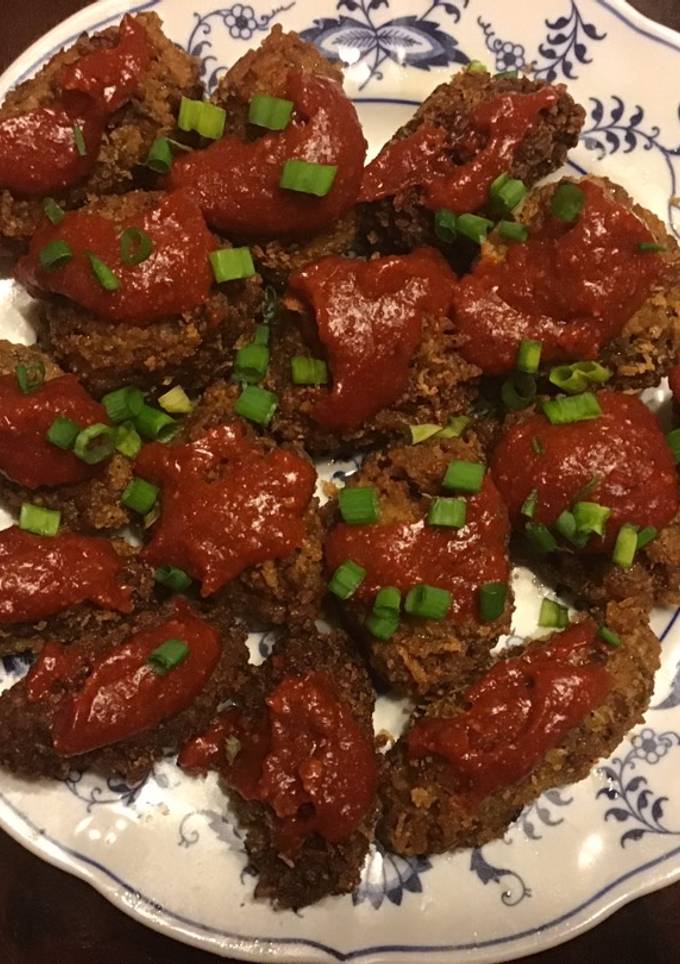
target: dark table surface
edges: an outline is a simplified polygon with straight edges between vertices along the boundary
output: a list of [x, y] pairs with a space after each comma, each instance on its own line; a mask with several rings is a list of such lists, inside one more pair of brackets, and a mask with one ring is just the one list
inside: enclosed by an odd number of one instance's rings
[[[210, 964], [216, 958], [162, 937], [146, 929], [118, 911], [86, 884], [38, 860], [0, 831], [0, 964], [137, 964]], [[668, 964], [680, 961], [680, 883], [631, 903], [590, 932], [554, 950], [532, 957], [532, 964], [587, 964], [594, 961], [621, 964]], [[29, 44], [73, 12], [87, 5], [82, 0], [0, 0], [0, 72]], [[680, 0], [634, 0], [633, 5], [654, 19], [680, 31]]]

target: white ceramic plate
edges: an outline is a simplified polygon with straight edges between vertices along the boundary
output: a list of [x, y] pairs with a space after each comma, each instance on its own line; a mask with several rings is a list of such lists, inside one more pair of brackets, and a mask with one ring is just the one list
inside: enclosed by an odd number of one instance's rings
[[[242, 841], [213, 779], [188, 780], [168, 760], [139, 787], [74, 774], [66, 783], [30, 783], [0, 774], [0, 826], [39, 856], [90, 882], [119, 908], [161, 932], [225, 956], [305, 962], [358, 960], [363, 962], [502, 961], [554, 945], [593, 925], [628, 900], [680, 878], [680, 620], [669, 610], [655, 612], [652, 625], [664, 641], [663, 661], [646, 724], [603, 766], [578, 785], [552, 791], [528, 808], [502, 841], [451, 856], [409, 861], [375, 851], [368, 861], [361, 886], [354, 895], [324, 901], [297, 914], [276, 912], [251, 899], [253, 880], [245, 875]], [[469, 59], [481, 59], [497, 70], [531, 66], [538, 77], [565, 82], [589, 112], [581, 142], [571, 161], [580, 170], [606, 172], [667, 221], [680, 238], [680, 209], [670, 203], [680, 189], [680, 132], [674, 83], [680, 71], [680, 37], [640, 16], [622, 0], [548, 0], [521, 4], [498, 0], [344, 0], [286, 0], [274, 8], [269, 0], [214, 9], [214, 0], [153, 0], [138, 4], [106, 0], [77, 13], [30, 48], [0, 80], [0, 96], [83, 30], [95, 30], [116, 21], [125, 10], [156, 9], [170, 36], [202, 59], [210, 86], [223, 68], [260, 41], [274, 22], [302, 32], [328, 54], [341, 57], [348, 65], [346, 86], [358, 107], [374, 152], [436, 84]], [[16, 341], [32, 341], [28, 299], [7, 280], [0, 280], [0, 334]], [[527, 577], [520, 574], [516, 634], [534, 630], [540, 595]], [[25, 667], [20, 659], [0, 660], [0, 689], [12, 684]], [[395, 707], [382, 707], [381, 724], [398, 721]], [[650, 405], [662, 407], [666, 392], [650, 393]], [[265, 652], [267, 639], [254, 645]]]

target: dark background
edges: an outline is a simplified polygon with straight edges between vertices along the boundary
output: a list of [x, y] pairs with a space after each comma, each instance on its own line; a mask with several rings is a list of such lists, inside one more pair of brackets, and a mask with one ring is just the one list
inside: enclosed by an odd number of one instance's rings
[[[115, 964], [213, 964], [217, 958], [161, 937], [137, 924], [117, 910], [84, 883], [38, 860], [0, 831], [0, 964]], [[557, 949], [532, 957], [532, 964], [589, 964], [592, 960], [608, 964], [677, 964], [680, 959], [680, 883], [630, 904], [593, 930]], [[87, 4], [81, 0], [0, 0], [0, 72], [29, 44], [66, 17]], [[680, 31], [680, 0], [634, 0], [633, 5], [654, 19]], [[659, 84], [674, 83], [680, 96], [680, 76], [659, 78]], [[537, 5], [541, 0], [524, 0]]]

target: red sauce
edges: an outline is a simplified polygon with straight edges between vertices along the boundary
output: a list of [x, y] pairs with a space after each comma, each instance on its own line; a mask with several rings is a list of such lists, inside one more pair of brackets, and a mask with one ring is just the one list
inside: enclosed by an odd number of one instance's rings
[[415, 723], [407, 737], [408, 755], [412, 760], [435, 755], [443, 759], [458, 791], [471, 803], [522, 780], [539, 764], [548, 751], [558, 746], [568, 733], [605, 699], [612, 685], [611, 675], [597, 658], [594, 622], [586, 621], [552, 636], [545, 645], [533, 648], [521, 656], [498, 662], [466, 695], [467, 710], [450, 718], [425, 718]]
[[[562, 511], [569, 510], [575, 501], [590, 501], [611, 508], [612, 513], [606, 524], [605, 539], [592, 535], [587, 547], [590, 551], [606, 552], [610, 550], [623, 523], [662, 528], [671, 521], [680, 506], [677, 475], [673, 457], [654, 414], [635, 396], [601, 391], [597, 396], [603, 413], [600, 418], [564, 425], [552, 425], [543, 414], [535, 414], [513, 425], [505, 434], [495, 451], [491, 466], [493, 478], [507, 504], [514, 525], [524, 525], [520, 507], [532, 491], [537, 490], [537, 500], [532, 520], [551, 526]], [[540, 453], [534, 450], [534, 438], [540, 441]]]
[[668, 375], [669, 387], [675, 402], [680, 404], [680, 363], [672, 368]]
[[[220, 654], [220, 639], [216, 630], [197, 616], [185, 601], [177, 601], [173, 616], [153, 627], [138, 632], [94, 662], [86, 678], [76, 691], [59, 702], [52, 723], [52, 736], [55, 751], [62, 756], [73, 756], [121, 742], [153, 728], [187, 708], [201, 692], [217, 665]], [[59, 657], [53, 647], [45, 655], [41, 654], [28, 679], [29, 699], [40, 699], [82, 670], [82, 664], [65, 656]], [[150, 654], [169, 639], [181, 639], [190, 649], [184, 661], [163, 675], [158, 674], [147, 661]]]
[[479, 586], [490, 581], [507, 581], [509, 576], [507, 545], [509, 526], [506, 510], [488, 473], [480, 492], [466, 499], [467, 505], [466, 525], [458, 530], [428, 526], [425, 521], [355, 526], [339, 523], [330, 533], [326, 542], [325, 553], [328, 570], [332, 571], [349, 558], [367, 570], [367, 575], [353, 598], [370, 601], [382, 586], [394, 586], [405, 592], [415, 585], [424, 583], [448, 590], [453, 595], [448, 617], [455, 624], [478, 614]]
[[[170, 187], [189, 187], [198, 199], [209, 224], [229, 234], [246, 238], [302, 235], [318, 231], [331, 224], [352, 207], [356, 200], [361, 180], [366, 144], [354, 106], [334, 81], [295, 70], [289, 72], [283, 91], [275, 94], [295, 102], [295, 114], [284, 132], [267, 134], [253, 141], [244, 141], [232, 136], [225, 137], [206, 148], [176, 160], [167, 181]], [[330, 193], [321, 198], [279, 188], [279, 182], [285, 161], [294, 158], [316, 163], [337, 165], [338, 170]]]
[[510, 245], [503, 261], [484, 257], [471, 274], [462, 280], [455, 295], [457, 329], [469, 339], [460, 349], [462, 356], [488, 374], [501, 374], [514, 369], [520, 340], [527, 338], [542, 341], [542, 362], [595, 359], [603, 345], [615, 337], [647, 298], [654, 283], [661, 277], [664, 261], [656, 254], [637, 251], [639, 243], [654, 240], [649, 230], [633, 212], [607, 195], [598, 185], [584, 180], [580, 185], [587, 198], [578, 222], [570, 224], [548, 217], [540, 230], [533, 232], [527, 243]]
[[89, 478], [98, 471], [99, 466], [89, 466], [70, 451], [64, 451], [48, 441], [46, 434], [55, 419], [60, 415], [71, 419], [83, 428], [94, 423], [108, 423], [105, 409], [88, 395], [74, 375], [68, 374], [46, 381], [41, 388], [29, 394], [21, 393], [14, 374], [0, 376], [0, 471], [17, 484], [33, 489], [43, 486], [54, 486], [76, 484]]
[[330, 256], [297, 271], [289, 281], [289, 292], [307, 301], [314, 314], [317, 337], [326, 350], [333, 383], [331, 392], [322, 392], [310, 415], [328, 430], [347, 431], [356, 429], [382, 409], [394, 403], [407, 388], [410, 363], [421, 341], [423, 324], [427, 315], [450, 312], [457, 279], [441, 255], [433, 249], [422, 248], [408, 255], [385, 257], [367, 262]]
[[[32, 293], [53, 292], [62, 295], [110, 322], [144, 326], [163, 318], [180, 314], [200, 306], [208, 298], [213, 278], [208, 256], [216, 245], [197, 204], [187, 192], [176, 192], [161, 198], [153, 208], [115, 220], [87, 211], [70, 211], [58, 226], [44, 222], [33, 236], [28, 254], [21, 259], [17, 268], [17, 277]], [[140, 264], [128, 266], [121, 261], [120, 241], [122, 233], [130, 227], [141, 228], [153, 242], [153, 252]], [[73, 258], [63, 267], [52, 270], [41, 269], [38, 256], [45, 245], [57, 239], [64, 240], [73, 251]], [[104, 289], [94, 275], [87, 255], [88, 251], [95, 252], [121, 280], [121, 288], [112, 292]]]
[[37, 702], [49, 696], [59, 696], [81, 676], [87, 674], [88, 666], [87, 658], [81, 647], [74, 645], [65, 646], [59, 643], [47, 642], [40, 652], [39, 657], [32, 666], [26, 678], [26, 693], [28, 702]]
[[129, 15], [125, 15], [120, 25], [117, 45], [110, 48], [102, 48], [86, 54], [64, 68], [59, 81], [62, 91], [76, 91], [87, 95], [108, 113], [114, 112], [133, 96], [138, 91], [141, 77], [150, 64], [151, 55], [148, 36], [143, 24]]
[[489, 187], [495, 178], [512, 166], [517, 149], [532, 128], [540, 113], [557, 103], [559, 96], [554, 88], [546, 87], [533, 93], [506, 93], [482, 102], [469, 114], [467, 128], [461, 142], [465, 150], [473, 153], [472, 159], [462, 164], [453, 165], [447, 153], [446, 133], [425, 123], [405, 138], [386, 145], [365, 171], [360, 197], [360, 201], [373, 201], [383, 197], [392, 196], [412, 187], [422, 187], [422, 203], [431, 210], [446, 208], [457, 213], [473, 211], [483, 206], [488, 198]]
[[266, 452], [248, 436], [241, 423], [233, 422], [210, 431], [194, 443], [170, 446], [154, 443], [145, 446], [136, 462], [136, 474], [162, 487], [162, 515], [153, 528], [153, 537], [142, 555], [153, 565], [171, 564], [182, 568], [193, 577], [202, 581], [202, 595], [208, 596], [236, 577], [245, 569], [268, 560], [283, 558], [302, 546], [306, 531], [304, 515], [314, 490], [316, 475], [313, 465], [288, 450], [276, 448]]
[[[372, 803], [377, 785], [377, 770], [372, 739], [355, 721], [349, 708], [339, 700], [331, 679], [324, 672], [312, 672], [303, 677], [288, 677], [267, 697], [268, 719], [257, 726], [250, 725], [234, 711], [224, 714], [207, 733], [187, 746], [180, 756], [180, 766], [191, 769], [219, 768], [226, 782], [246, 798], [269, 804], [277, 817], [277, 844], [285, 852], [294, 852], [301, 838], [316, 832], [333, 843], [343, 840], [351, 835]], [[225, 740], [235, 736], [242, 746], [231, 764], [226, 755]]]
[[131, 588], [124, 583], [123, 564], [112, 545], [105, 539], [65, 533], [52, 537], [39, 537], [13, 526], [0, 532], [0, 624], [13, 624], [43, 620], [85, 602], [91, 602], [103, 608], [129, 613], [133, 609]]

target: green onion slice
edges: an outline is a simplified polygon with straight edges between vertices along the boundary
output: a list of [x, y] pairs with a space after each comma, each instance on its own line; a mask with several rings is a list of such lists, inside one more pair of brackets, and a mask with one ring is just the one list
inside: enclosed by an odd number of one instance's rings
[[101, 462], [110, 457], [115, 448], [115, 429], [102, 423], [95, 423], [82, 430], [76, 438], [73, 448], [74, 454], [85, 463], [93, 465]]
[[172, 591], [178, 593], [185, 591], [191, 585], [192, 581], [191, 577], [182, 569], [171, 565], [165, 565], [155, 569], [154, 576], [155, 582]]
[[172, 638], [166, 641], [149, 655], [147, 662], [152, 668], [157, 675], [165, 675], [178, 666], [186, 659], [190, 652], [188, 645], [181, 639]]
[[339, 493], [338, 500], [340, 512], [344, 522], [350, 525], [363, 525], [377, 522], [380, 514], [378, 492], [373, 486], [358, 486], [342, 489]]
[[570, 397], [545, 400], [542, 404], [543, 412], [552, 424], [566, 424], [598, 418], [602, 413], [599, 403], [595, 395], [589, 392], [584, 393]]
[[284, 165], [279, 184], [281, 188], [322, 197], [327, 196], [333, 185], [337, 171], [337, 165], [319, 164], [297, 159], [289, 159]]
[[149, 258], [153, 251], [153, 242], [150, 236], [143, 229], [136, 227], [132, 227], [125, 230], [121, 236], [120, 243], [121, 261], [127, 266], [133, 266], [142, 263]]
[[601, 625], [598, 629], [598, 636], [602, 639], [610, 646], [615, 648], [621, 646], [621, 640], [618, 634], [611, 630], [606, 625]]
[[412, 444], [418, 444], [427, 440], [435, 436], [442, 438], [449, 438], [460, 437], [465, 429], [469, 424], [471, 420], [468, 416], [456, 416], [449, 419], [446, 426], [442, 427], [432, 423], [426, 423], [419, 425], [409, 425]]
[[87, 146], [85, 140], [83, 131], [79, 124], [75, 124], [73, 127], [73, 138], [76, 149], [79, 155], [83, 157], [87, 155]]
[[533, 517], [538, 499], [538, 489], [533, 489], [524, 501], [521, 507], [521, 514], [533, 519]]
[[350, 598], [359, 587], [366, 577], [366, 570], [351, 560], [345, 560], [334, 572], [328, 584], [328, 590], [339, 598], [344, 600]]
[[146, 515], [155, 505], [160, 491], [158, 487], [135, 475], [124, 491], [121, 500], [124, 506], [141, 515]]
[[481, 245], [486, 238], [489, 231], [493, 226], [493, 222], [486, 218], [469, 213], [465, 213], [458, 216], [456, 223], [458, 234], [462, 235], [475, 243]]
[[585, 203], [585, 195], [582, 189], [572, 182], [565, 182], [558, 185], [552, 196], [550, 204], [550, 212], [553, 217], [564, 222], [575, 222], [580, 215]]
[[53, 225], [58, 225], [65, 218], [65, 211], [53, 198], [49, 197], [44, 199], [42, 206], [43, 212]]
[[299, 385], [323, 385], [328, 383], [329, 377], [327, 364], [323, 359], [311, 358], [304, 356], [294, 356], [291, 360], [291, 375], [293, 383]]
[[491, 621], [499, 618], [503, 613], [505, 608], [508, 591], [508, 583], [496, 581], [483, 584], [480, 588], [480, 610], [481, 616], [484, 621]]
[[268, 368], [270, 355], [268, 347], [264, 344], [258, 344], [253, 342], [239, 349], [236, 354], [234, 364], [234, 376], [240, 380], [252, 384], [260, 382], [265, 377]]
[[27, 503], [23, 503], [20, 510], [19, 525], [21, 529], [37, 535], [53, 537], [58, 534], [62, 514], [58, 511]]
[[642, 253], [661, 253], [666, 251], [667, 249], [666, 245], [655, 242], [640, 242], [637, 246], [637, 250]]
[[656, 528], [652, 526], [646, 526], [637, 533], [637, 550], [642, 549], [656, 538], [658, 534], [658, 532]]
[[465, 429], [469, 424], [471, 420], [469, 416], [456, 416], [450, 418], [446, 426], [439, 431], [438, 436], [442, 438], [447, 438], [460, 437]]
[[365, 626], [372, 635], [382, 640], [389, 639], [396, 631], [399, 625], [399, 613], [401, 602], [401, 593], [396, 587], [382, 587], [376, 596], [372, 611], [367, 618]]
[[18, 386], [20, 390], [23, 394], [30, 394], [42, 387], [45, 379], [45, 367], [43, 361], [38, 360], [25, 364], [18, 364], [15, 369], [15, 374]]
[[295, 102], [262, 94], [253, 96], [249, 105], [248, 119], [250, 123], [273, 131], [284, 130], [289, 124]]
[[480, 491], [483, 483], [486, 468], [485, 464], [463, 460], [453, 460], [448, 466], [442, 481], [443, 488], [473, 494]]
[[580, 535], [589, 535], [593, 533], [602, 537], [604, 536], [606, 523], [611, 514], [611, 509], [596, 503], [583, 501], [575, 503], [572, 510], [576, 527], [576, 532]]
[[405, 611], [412, 616], [440, 621], [446, 617], [451, 604], [451, 593], [443, 589], [425, 584], [421, 584], [409, 590], [404, 605]]
[[260, 425], [265, 426], [269, 424], [278, 405], [278, 396], [274, 393], [261, 388], [255, 385], [247, 385], [242, 391], [234, 407], [236, 414]]
[[673, 430], [666, 435], [666, 440], [670, 448], [676, 464], [680, 463], [680, 428]]
[[104, 395], [101, 401], [105, 408], [110, 421], [117, 424], [136, 417], [141, 411], [144, 406], [144, 393], [135, 386], [126, 386]]
[[516, 222], [505, 220], [501, 220], [498, 225], [498, 233], [502, 239], [510, 242], [523, 243], [528, 240], [529, 234], [527, 227], [523, 224]]
[[70, 246], [64, 240], [55, 240], [50, 242], [40, 250], [38, 258], [40, 264], [42, 268], [48, 271], [52, 271], [62, 267], [72, 260], [73, 256], [73, 252]]
[[462, 528], [466, 522], [466, 511], [467, 505], [464, 499], [460, 498], [451, 498], [437, 497], [433, 501], [430, 507], [427, 518], [427, 524], [434, 526], [457, 528]]
[[440, 425], [429, 423], [418, 425], [410, 425], [409, 428], [411, 436], [411, 440], [412, 444], [419, 444], [434, 436], [438, 435], [441, 430], [441, 426]]
[[171, 414], [190, 414], [193, 410], [193, 404], [184, 390], [181, 386], [175, 386], [158, 398], [158, 403], [162, 409]]
[[254, 276], [256, 272], [249, 247], [236, 247], [238, 248], [219, 249], [210, 253], [210, 260], [215, 281], [219, 283], [248, 278]]
[[92, 252], [87, 252], [87, 256], [94, 276], [104, 290], [111, 292], [118, 290], [121, 286], [121, 281], [114, 273], [104, 261]]
[[577, 362], [570, 365], [561, 365], [552, 369], [548, 379], [561, 390], [571, 394], [583, 392], [587, 388], [589, 383], [603, 384], [611, 378], [612, 374], [611, 370], [595, 362]]
[[554, 524], [555, 530], [564, 538], [572, 542], [576, 534], [576, 520], [572, 512], [564, 509], [557, 518]]
[[563, 629], [569, 625], [569, 621], [568, 608], [548, 598], [544, 598], [541, 603], [538, 622], [539, 626], [546, 628]]
[[221, 138], [224, 132], [226, 117], [226, 110], [206, 101], [190, 99], [182, 96], [177, 125], [180, 130], [187, 131], [194, 131], [203, 137], [214, 140]]
[[456, 214], [447, 209], [441, 209], [435, 212], [434, 221], [434, 225], [435, 235], [442, 241], [446, 243], [451, 243], [455, 241], [457, 237], [456, 222]]
[[177, 433], [180, 427], [174, 418], [164, 412], [150, 406], [143, 404], [140, 410], [133, 419], [134, 427], [145, 440], [154, 440], [165, 443], [171, 440]]
[[527, 188], [521, 180], [511, 178], [507, 172], [494, 179], [490, 187], [489, 198], [493, 211], [502, 215], [508, 215], [524, 199], [527, 193]]
[[259, 345], [268, 346], [270, 339], [270, 328], [268, 324], [257, 324], [255, 330], [253, 341], [254, 344]]
[[637, 528], [633, 525], [626, 523], [620, 527], [617, 537], [612, 556], [613, 562], [621, 568], [630, 568], [634, 562], [635, 554], [637, 550]]
[[520, 344], [517, 359], [517, 368], [520, 372], [532, 375], [536, 374], [539, 370], [542, 348], [542, 342], [531, 339], [523, 339]]
[[81, 430], [81, 426], [69, 418], [60, 415], [54, 420], [47, 433], [46, 437], [52, 444], [63, 450], [70, 450]]
[[142, 441], [140, 436], [131, 422], [126, 422], [116, 426], [115, 432], [115, 446], [116, 450], [129, 459], [134, 459], [140, 452], [142, 445]]
[[489, 71], [485, 64], [483, 62], [476, 60], [472, 60], [467, 64], [466, 68], [466, 72], [471, 73], [488, 73]]
[[527, 407], [534, 401], [537, 391], [535, 379], [530, 375], [523, 372], [515, 372], [504, 381], [501, 390], [502, 401], [507, 409], [511, 411], [518, 411]]
[[157, 138], [151, 146], [146, 161], [146, 166], [156, 173], [162, 175], [166, 174], [171, 170], [174, 158], [170, 141], [166, 138]]
[[540, 523], [528, 522], [525, 528], [525, 532], [529, 540], [537, 551], [543, 554], [551, 552], [557, 547], [557, 543], [554, 537], [548, 528], [544, 525]]

